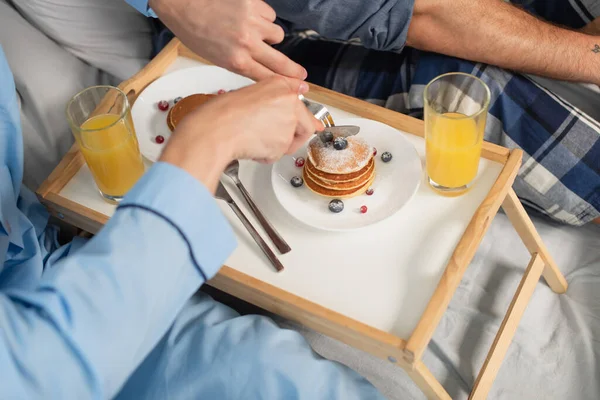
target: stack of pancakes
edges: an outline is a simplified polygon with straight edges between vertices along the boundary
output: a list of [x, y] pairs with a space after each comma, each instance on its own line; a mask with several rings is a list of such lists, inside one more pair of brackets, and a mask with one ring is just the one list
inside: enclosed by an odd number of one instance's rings
[[207, 101], [217, 96], [213, 94], [193, 94], [182, 99], [175, 104], [170, 110], [167, 116], [167, 124], [170, 130], [174, 131], [177, 126], [183, 118]]
[[308, 146], [308, 155], [303, 172], [303, 176], [306, 186], [314, 192], [322, 196], [339, 199], [344, 198], [350, 198], [364, 193], [373, 183], [375, 176], [374, 149], [362, 139], [354, 137], [347, 137], [348, 145], [344, 150], [336, 150], [333, 146], [333, 141], [324, 142], [317, 135], [310, 142]]

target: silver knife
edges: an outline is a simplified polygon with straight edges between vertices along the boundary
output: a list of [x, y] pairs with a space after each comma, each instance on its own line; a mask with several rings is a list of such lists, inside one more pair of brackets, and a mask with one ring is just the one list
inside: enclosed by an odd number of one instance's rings
[[245, 215], [243, 213], [228, 192], [223, 184], [219, 181], [215, 195], [215, 198], [225, 201], [231, 208], [243, 224], [257, 244], [275, 268], [277, 272], [281, 272], [285, 268], [262, 238]]
[[330, 141], [335, 137], [347, 137], [357, 135], [360, 131], [360, 127], [352, 125], [336, 125], [338, 126], [327, 127], [322, 131], [316, 133], [324, 143]]

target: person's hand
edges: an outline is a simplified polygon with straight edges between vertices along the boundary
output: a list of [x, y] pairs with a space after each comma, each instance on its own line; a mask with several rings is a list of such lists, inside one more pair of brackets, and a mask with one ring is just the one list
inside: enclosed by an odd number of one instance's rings
[[196, 53], [217, 65], [255, 80], [262, 80], [275, 74], [304, 80], [307, 75], [306, 70], [269, 45], [279, 43], [284, 39], [284, 30], [274, 23], [276, 15], [274, 10], [262, 0], [150, 0], [149, 5], [169, 29], [187, 46]]
[[182, 120], [165, 147], [160, 160], [181, 167], [203, 182], [210, 190], [214, 190], [222, 172], [229, 162], [235, 159], [252, 159], [273, 162], [285, 154], [292, 154], [316, 132], [323, 129], [323, 124], [315, 118], [298, 98], [298, 93], [305, 93], [308, 89], [307, 83], [297, 80], [277, 76], [239, 90], [220, 95], [204, 104]]

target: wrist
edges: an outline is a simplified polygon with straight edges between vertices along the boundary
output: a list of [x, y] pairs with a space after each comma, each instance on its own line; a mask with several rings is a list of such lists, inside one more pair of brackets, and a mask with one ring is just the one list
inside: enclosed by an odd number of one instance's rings
[[151, 9], [156, 14], [161, 17], [166, 17], [167, 13], [170, 9], [170, 1], [156, 0], [148, 0], [148, 9]]
[[218, 183], [223, 172], [226, 167], [232, 160], [232, 153], [231, 148], [227, 143], [212, 135], [206, 135], [202, 138], [194, 139], [193, 145], [175, 137], [175, 143], [169, 143], [160, 158], [160, 161], [169, 163], [185, 170], [206, 186], [211, 193], [215, 192]]
[[584, 36], [586, 39], [583, 45], [586, 50], [587, 56], [590, 62], [586, 63], [588, 67], [586, 68], [582, 68], [586, 75], [586, 79], [582, 82], [588, 83], [592, 83], [600, 87], [600, 37], [585, 35]]
[[592, 67], [593, 73], [593, 80], [592, 82], [596, 85], [600, 87], [600, 36], [594, 41], [592, 43], [592, 47], [590, 50], [595, 62], [593, 68]]
[[156, 11], [156, 9], [160, 7], [160, 1], [158, 0], [148, 0], [148, 8]]

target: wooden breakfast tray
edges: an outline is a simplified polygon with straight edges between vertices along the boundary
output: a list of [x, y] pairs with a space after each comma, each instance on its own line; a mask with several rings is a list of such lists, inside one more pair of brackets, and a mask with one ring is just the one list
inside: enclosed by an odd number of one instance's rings
[[[248, 175], [242, 177], [258, 204], [295, 250], [280, 258], [288, 267], [283, 274], [275, 274], [241, 229], [238, 221], [229, 218], [239, 238], [239, 249], [209, 284], [232, 295], [368, 352], [402, 367], [429, 398], [450, 399], [448, 393], [423, 364], [421, 358], [494, 216], [502, 206], [532, 256], [530, 262], [473, 388], [471, 398], [486, 398], [537, 281], [541, 275], [557, 294], [566, 291], [567, 283], [550, 256], [512, 188], [522, 157], [522, 150], [512, 150], [484, 142], [478, 183], [468, 194], [451, 200], [434, 195], [424, 183], [406, 211], [404, 209], [389, 221], [353, 234], [326, 234], [295, 224], [269, 196], [270, 187], [264, 186], [264, 167], [247, 167]], [[39, 190], [38, 197], [53, 215], [88, 232], [95, 233], [107, 222], [115, 208], [101, 201], [81, 154], [75, 144]], [[404, 131], [423, 157], [423, 122], [418, 120], [311, 84], [309, 98], [327, 105], [335, 119], [339, 116], [358, 116], [379, 121]], [[132, 103], [151, 82], [174, 69], [209, 63], [191, 52], [175, 38], [145, 69], [120, 85]], [[339, 259], [318, 248], [319, 242], [359, 244], [361, 236], [383, 235], [383, 244], [370, 240], [365, 247]], [[416, 291], [397, 289], [386, 281], [417, 287]], [[407, 259], [409, 251], [418, 255]], [[457, 215], [456, 221], [449, 221], [451, 215]], [[362, 253], [373, 252], [368, 258]], [[414, 315], [403, 320], [404, 314]]]

